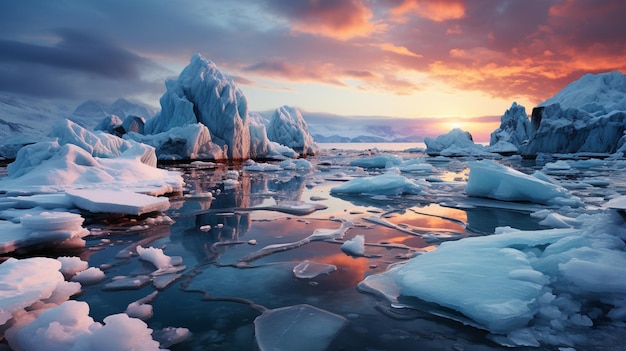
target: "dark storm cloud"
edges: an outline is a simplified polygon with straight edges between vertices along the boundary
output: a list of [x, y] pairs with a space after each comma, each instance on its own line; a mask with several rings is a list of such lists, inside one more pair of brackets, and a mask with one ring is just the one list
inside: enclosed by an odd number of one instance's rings
[[0, 62], [7, 62], [42, 65], [94, 74], [111, 79], [138, 79], [141, 68], [149, 65], [149, 60], [140, 57], [101, 38], [71, 29], [59, 29], [55, 31], [61, 39], [55, 46], [43, 46], [8, 40], [0, 40]]

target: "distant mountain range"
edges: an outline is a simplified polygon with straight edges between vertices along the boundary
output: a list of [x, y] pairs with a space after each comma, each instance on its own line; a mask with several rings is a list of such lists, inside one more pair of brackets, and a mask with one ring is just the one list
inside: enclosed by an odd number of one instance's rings
[[[13, 96], [5, 94], [0, 94], [0, 144], [22, 143], [29, 140], [36, 141], [48, 135], [52, 125], [67, 118], [90, 130], [94, 127], [104, 118], [112, 114], [124, 119], [128, 114], [152, 119], [158, 111], [147, 105], [120, 98], [111, 103], [95, 100], [89, 100], [75, 107], [68, 103], [53, 102], [34, 98]], [[438, 135], [437, 131], [429, 130], [423, 122], [417, 119], [362, 116], [343, 116], [326, 113], [303, 112], [302, 114], [307, 123], [309, 132], [317, 142], [324, 143], [369, 142], [421, 142], [426, 137], [434, 137]], [[271, 117], [272, 111], [259, 112], [262, 116]]]

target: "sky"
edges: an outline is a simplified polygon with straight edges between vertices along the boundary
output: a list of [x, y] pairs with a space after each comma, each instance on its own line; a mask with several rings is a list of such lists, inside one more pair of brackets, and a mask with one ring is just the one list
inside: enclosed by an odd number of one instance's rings
[[121, 97], [138, 100], [159, 108], [158, 100], [165, 90], [164, 81], [177, 76], [196, 52], [211, 60], [243, 90], [252, 111], [270, 110], [282, 105], [298, 106], [303, 112], [321, 112], [347, 116], [387, 116], [419, 119], [425, 123], [439, 122], [441, 128], [460, 127], [473, 133], [491, 132], [503, 113], [515, 101], [526, 107], [527, 111], [584, 74], [619, 70], [626, 73], [626, 0], [208, 0], [6, 0], [0, 2], [0, 92], [78, 102], [93, 99], [108, 101]]

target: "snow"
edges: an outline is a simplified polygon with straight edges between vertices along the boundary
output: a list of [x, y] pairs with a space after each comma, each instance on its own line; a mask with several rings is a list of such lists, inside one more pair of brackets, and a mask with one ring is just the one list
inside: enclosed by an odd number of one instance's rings
[[97, 283], [105, 279], [105, 275], [103, 271], [96, 267], [90, 267], [87, 269], [79, 272], [70, 279], [75, 282], [81, 283], [81, 285], [89, 285]]
[[298, 350], [307, 351], [325, 351], [335, 337], [347, 325], [347, 320], [340, 316], [317, 308], [312, 306], [303, 304], [274, 309], [264, 312], [254, 320], [256, 341], [258, 346], [261, 351], [271, 350], [275, 351], [284, 350], [293, 350], [296, 344]]
[[171, 257], [164, 254], [162, 249], [158, 248], [151, 247], [145, 248], [141, 246], [137, 246], [137, 252], [141, 259], [151, 263], [158, 269], [165, 270], [173, 266], [172, 262]]
[[350, 180], [341, 185], [331, 188], [331, 194], [362, 194], [385, 195], [390, 195], [395, 196], [405, 194], [422, 194], [428, 186], [426, 182], [416, 182], [391, 171], [381, 175], [368, 177], [356, 178]]
[[484, 160], [480, 161], [473, 161], [469, 163], [470, 172], [468, 181], [465, 189], [465, 193], [470, 196], [483, 197], [506, 201], [517, 201], [530, 202], [548, 205], [572, 206], [576, 206], [580, 205], [580, 200], [572, 195], [564, 188], [558, 185], [545, 180], [547, 176], [543, 175], [543, 179], [539, 178], [542, 174], [528, 175], [490, 160]]
[[63, 301], [54, 300], [54, 296], [60, 297], [64, 294], [68, 297], [80, 292], [80, 284], [66, 282], [61, 271], [61, 263], [55, 259], [39, 257], [19, 260], [11, 257], [0, 265], [0, 326], [12, 318], [12, 314], [29, 307], [40, 301], [52, 303], [59, 303]]
[[346, 253], [350, 255], [357, 256], [363, 256], [365, 253], [365, 240], [364, 235], [359, 234], [349, 240], [346, 240], [341, 246], [341, 250]]

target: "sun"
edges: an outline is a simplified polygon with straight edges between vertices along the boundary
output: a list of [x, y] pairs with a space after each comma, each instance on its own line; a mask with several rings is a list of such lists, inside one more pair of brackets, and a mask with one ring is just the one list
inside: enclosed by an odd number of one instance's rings
[[448, 125], [450, 129], [462, 129], [462, 127], [463, 123], [459, 122], [448, 122]]

